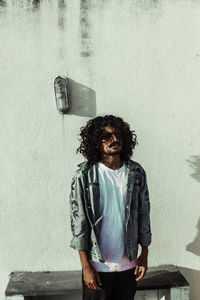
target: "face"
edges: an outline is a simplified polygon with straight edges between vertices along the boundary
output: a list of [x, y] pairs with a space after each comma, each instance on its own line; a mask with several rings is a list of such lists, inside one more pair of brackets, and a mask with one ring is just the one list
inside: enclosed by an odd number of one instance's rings
[[106, 126], [105, 128], [104, 126], [104, 132], [100, 149], [104, 154], [113, 155], [120, 154], [123, 145], [122, 144], [122, 137], [121, 133], [117, 131], [114, 127], [110, 126]]

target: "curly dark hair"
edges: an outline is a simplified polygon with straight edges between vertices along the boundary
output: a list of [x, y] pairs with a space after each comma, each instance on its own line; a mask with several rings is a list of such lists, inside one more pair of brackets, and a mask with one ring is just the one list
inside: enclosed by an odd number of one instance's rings
[[128, 123], [124, 122], [122, 118], [111, 115], [106, 115], [104, 116], [98, 116], [88, 121], [85, 127], [81, 127], [80, 138], [80, 142], [81, 142], [80, 146], [76, 151], [76, 153], [80, 152], [88, 161], [89, 163], [93, 164], [101, 160], [101, 155], [99, 147], [101, 144], [104, 130], [103, 130], [105, 126], [110, 126], [114, 127], [117, 131], [121, 132], [123, 144], [121, 153], [120, 154], [122, 161], [128, 160], [133, 154], [133, 150], [138, 143], [137, 141], [137, 136], [134, 132], [136, 131], [131, 131]]

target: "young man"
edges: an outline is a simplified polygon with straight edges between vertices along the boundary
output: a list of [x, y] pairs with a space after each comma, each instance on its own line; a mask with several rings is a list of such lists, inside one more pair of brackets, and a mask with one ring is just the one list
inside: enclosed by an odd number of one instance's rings
[[[96, 117], [88, 121], [85, 127], [81, 127], [81, 144], [77, 150], [87, 159], [79, 167], [72, 181], [70, 199], [72, 239], [70, 246], [79, 251], [82, 269], [83, 300], [133, 300], [137, 286], [137, 281], [144, 277], [147, 270], [148, 247], [151, 242], [150, 213], [150, 206], [146, 175], [142, 166], [130, 158], [137, 143], [136, 136], [128, 124], [121, 118], [110, 115]], [[139, 243], [142, 248], [141, 254], [137, 257]]]

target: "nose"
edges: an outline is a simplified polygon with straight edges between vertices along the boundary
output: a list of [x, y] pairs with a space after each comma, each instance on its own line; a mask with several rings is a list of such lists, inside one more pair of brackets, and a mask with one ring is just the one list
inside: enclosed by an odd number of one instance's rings
[[113, 133], [111, 137], [112, 142], [114, 142], [118, 141], [118, 139], [115, 133]]
[[115, 133], [114, 132], [112, 136], [115, 141], [118, 140]]

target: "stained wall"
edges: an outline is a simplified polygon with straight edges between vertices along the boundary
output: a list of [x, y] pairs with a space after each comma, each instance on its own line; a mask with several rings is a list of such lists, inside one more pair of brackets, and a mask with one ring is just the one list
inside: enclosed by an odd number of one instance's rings
[[[200, 21], [199, 14], [200, 4], [196, 1], [151, 1], [111, 0], [15, 1], [4, 1], [0, 1], [0, 64], [1, 124], [0, 129], [1, 141], [0, 154], [1, 158], [0, 189], [1, 193], [0, 208], [0, 283], [2, 296], [8, 280], [9, 273], [16, 270], [69, 270], [80, 269], [78, 253], [69, 247], [71, 237], [68, 200], [71, 179], [77, 164], [83, 160], [75, 151], [79, 144], [78, 139], [79, 129], [91, 118], [80, 115], [61, 115], [56, 108], [53, 86], [54, 78], [59, 75], [65, 75], [82, 87], [92, 90], [95, 95], [96, 115], [113, 114], [123, 117], [137, 133], [139, 143], [132, 158], [142, 164], [146, 171], [151, 199], [151, 214], [153, 238], [149, 253], [149, 265], [172, 264], [179, 266], [191, 286], [190, 296], [191, 300], [200, 299], [199, 289], [200, 251], [200, 163], [199, 140], [200, 124], [199, 120], [200, 102], [199, 80], [200, 76]], [[87, 101], [87, 91], [85, 98], [74, 88], [84, 107], [84, 100]]]

